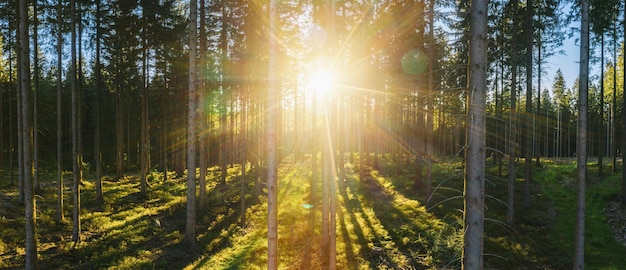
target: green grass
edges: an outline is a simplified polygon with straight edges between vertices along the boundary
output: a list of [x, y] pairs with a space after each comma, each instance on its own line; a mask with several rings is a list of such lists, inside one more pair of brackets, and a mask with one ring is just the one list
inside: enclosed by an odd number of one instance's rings
[[[71, 242], [71, 221], [55, 223], [55, 192], [54, 175], [43, 172], [44, 186], [38, 199], [39, 264], [50, 269], [264, 269], [267, 262], [267, 205], [265, 196], [255, 197], [254, 171], [248, 169], [246, 183], [246, 225], [241, 227], [240, 165], [230, 168], [226, 184], [219, 184], [219, 170], [212, 168], [207, 182], [208, 210], [197, 215], [198, 247], [190, 250], [181, 244], [185, 226], [186, 178], [163, 181], [162, 175], [152, 172], [148, 199], [140, 196], [137, 176], [129, 176], [118, 181], [104, 180], [105, 204], [100, 206], [92, 201], [95, 196], [93, 184], [88, 180], [83, 188], [81, 216], [83, 232], [80, 243]], [[433, 195], [427, 198], [413, 188], [415, 169], [405, 159], [381, 156], [375, 169], [368, 167], [363, 181], [358, 180], [358, 167], [347, 162], [345, 181], [337, 181], [337, 269], [460, 269], [462, 243], [463, 167], [459, 159], [443, 159], [435, 161], [433, 171]], [[521, 209], [523, 170], [518, 170], [516, 186], [516, 217], [514, 226], [506, 225], [506, 175], [500, 176], [494, 164], [487, 162], [485, 230], [485, 267], [497, 269], [556, 269], [571, 268], [573, 249], [575, 164], [571, 161], [543, 161], [545, 168], [535, 168], [535, 183], [532, 187], [531, 208]], [[279, 168], [279, 260], [281, 269], [322, 269], [320, 180], [316, 180], [311, 194], [311, 157], [300, 162], [286, 158]], [[591, 169], [587, 192], [586, 266], [590, 269], [626, 269], [625, 248], [614, 241], [603, 211], [608, 203], [619, 199], [621, 174], [608, 174], [603, 178], [593, 177], [595, 172]], [[0, 218], [0, 268], [19, 269], [23, 262], [23, 209], [17, 202], [15, 188], [3, 183], [0, 187]], [[71, 217], [72, 199], [66, 193], [66, 218]], [[93, 175], [87, 175], [86, 180], [93, 179]]]

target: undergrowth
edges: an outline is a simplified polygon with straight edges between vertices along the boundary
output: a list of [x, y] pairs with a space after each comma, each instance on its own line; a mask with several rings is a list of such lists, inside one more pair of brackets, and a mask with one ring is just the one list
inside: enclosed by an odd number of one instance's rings
[[[53, 173], [42, 172], [43, 185], [37, 196], [39, 248], [39, 264], [47, 269], [264, 269], [267, 262], [267, 203], [263, 184], [254, 180], [258, 172], [247, 166], [242, 205], [241, 180], [241, 166], [237, 165], [229, 169], [226, 183], [220, 183], [220, 168], [210, 168], [207, 181], [207, 209], [197, 214], [198, 248], [190, 249], [181, 243], [185, 227], [186, 177], [171, 174], [165, 182], [162, 173], [151, 172], [148, 198], [141, 195], [137, 175], [130, 175], [122, 179], [104, 178], [104, 204], [96, 203], [92, 175], [86, 175], [82, 196], [83, 204], [81, 210], [82, 226], [81, 241], [71, 242], [71, 218], [72, 203], [69, 182], [65, 194], [65, 222], [55, 222], [56, 186]], [[345, 178], [337, 181], [336, 244], [338, 269], [459, 269], [461, 264], [463, 217], [463, 166], [459, 158], [440, 159], [433, 161], [433, 193], [429, 195], [414, 186], [416, 168], [406, 157], [379, 156], [375, 165], [367, 167], [363, 179], [359, 179], [358, 156], [347, 158], [345, 164]], [[507, 175], [494, 164], [487, 163], [485, 226], [485, 268], [500, 269], [556, 269], [571, 268], [575, 211], [575, 166], [572, 161], [543, 160], [543, 167], [534, 167], [535, 180], [531, 188], [531, 207], [522, 208], [523, 170], [519, 168], [516, 175], [515, 224], [506, 224]], [[284, 159], [279, 169], [279, 260], [281, 269], [326, 269], [322, 248], [320, 180], [321, 172], [311, 173], [311, 157], [300, 160]], [[619, 197], [620, 174], [612, 174], [602, 178], [594, 177], [588, 182], [587, 199], [587, 267], [593, 269], [626, 269], [622, 256], [626, 250], [612, 239], [612, 232], [602, 212], [605, 206]], [[17, 200], [17, 190], [4, 179], [0, 185], [0, 227], [0, 268], [19, 269], [23, 263], [23, 208]], [[247, 218], [242, 221], [242, 210]]]

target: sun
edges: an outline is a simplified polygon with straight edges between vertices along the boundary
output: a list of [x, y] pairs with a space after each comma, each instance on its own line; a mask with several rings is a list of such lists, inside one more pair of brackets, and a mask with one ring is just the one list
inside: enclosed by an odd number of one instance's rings
[[312, 71], [309, 75], [308, 86], [313, 90], [317, 97], [321, 98], [326, 97], [333, 91], [334, 83], [334, 78], [333, 74], [330, 69], [324, 68], [319, 68]]

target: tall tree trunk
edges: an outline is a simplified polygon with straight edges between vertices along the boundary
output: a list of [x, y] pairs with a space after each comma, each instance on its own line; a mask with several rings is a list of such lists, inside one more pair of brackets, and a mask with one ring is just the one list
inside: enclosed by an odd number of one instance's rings
[[618, 68], [617, 59], [617, 45], [618, 41], [617, 32], [617, 22], [615, 22], [613, 29], [613, 61], [614, 65], [613, 80], [613, 92], [611, 112], [611, 124], [612, 122], [611, 134], [612, 148], [611, 146], [612, 168], [613, 173], [617, 172], [617, 140], [616, 136], [617, 120], [617, 75]]
[[248, 106], [248, 84], [247, 65], [244, 77], [246, 81], [244, 84], [243, 92], [241, 98], [241, 120], [240, 124], [241, 144], [242, 152], [240, 160], [241, 168], [241, 209], [241, 220], [240, 222], [242, 227], [245, 227], [246, 223], [246, 214], [245, 216], [246, 205], [245, 200], [246, 196], [246, 176], [247, 154], [247, 138], [248, 128], [247, 124]]
[[488, 0], [476, 0], [471, 2], [470, 19], [470, 30], [469, 63], [470, 67], [468, 95], [469, 99], [467, 121], [467, 147], [464, 198], [465, 196], [464, 223], [464, 243], [462, 259], [462, 269], [483, 269], [484, 202], [485, 156], [485, 125], [486, 121], [485, 108], [486, 103], [487, 53], [487, 20]]
[[580, 77], [578, 109], [577, 146], [577, 175], [578, 179], [577, 184], [576, 215], [575, 240], [574, 263], [573, 262], [574, 269], [584, 269], [585, 217], [585, 188], [587, 169], [587, 117], [588, 95], [589, 67], [589, 0], [581, 0], [581, 35], [580, 58]]
[[104, 201], [102, 186], [102, 164], [101, 141], [101, 115], [100, 102], [102, 89], [101, 62], [101, 54], [100, 56], [101, 44], [100, 39], [102, 34], [101, 31], [101, 0], [96, 0], [96, 36], [95, 40], [96, 44], [95, 84], [96, 97], [95, 106], [95, 117], [96, 121], [95, 126], [95, 147], [94, 155], [95, 153], [96, 173], [95, 186], [96, 194], [95, 201], [101, 205]]
[[39, 129], [38, 120], [39, 86], [39, 64], [38, 31], [39, 24], [37, 0], [32, 0], [33, 10], [33, 73], [33, 113], [32, 123], [33, 129], [33, 162], [34, 172], [33, 177], [34, 189], [37, 193], [41, 187], [39, 177], [39, 140], [38, 127]]
[[63, 158], [63, 136], [62, 113], [62, 91], [63, 87], [62, 83], [62, 50], [63, 38], [62, 36], [63, 18], [62, 14], [63, 0], [59, 0], [57, 6], [57, 18], [58, 22], [57, 27], [57, 105], [57, 171], [57, 221], [61, 223], [64, 219], [64, 195]]
[[20, 0], [19, 3], [20, 22], [19, 26], [20, 38], [20, 60], [19, 64], [21, 98], [18, 102], [22, 103], [21, 112], [23, 120], [20, 128], [22, 131], [22, 137], [18, 138], [22, 141], [24, 151], [23, 156], [24, 191], [25, 225], [25, 269], [37, 269], [37, 241], [35, 217], [36, 217], [36, 207], [33, 189], [33, 158], [32, 153], [33, 149], [32, 141], [33, 139], [30, 106], [30, 99], [29, 94], [31, 90], [30, 77], [30, 51], [28, 29], [28, 13], [26, 0]]
[[[515, 162], [517, 150], [517, 135], [518, 137], [517, 123], [517, 62], [512, 60], [511, 72], [510, 103], [510, 110], [509, 114], [510, 128], [508, 140], [509, 146], [508, 182], [507, 207], [507, 224], [513, 224], [514, 220], [515, 208], [514, 209], [515, 196], [514, 189], [516, 178], [516, 170]], [[517, 37], [517, 20], [513, 19], [511, 52], [511, 56], [513, 59], [517, 52], [518, 45], [516, 35]], [[518, 0], [513, 0], [512, 4], [513, 6], [513, 18], [517, 18], [518, 6]]]
[[[544, 141], [541, 137], [541, 128], [540, 122], [536, 123], [536, 119], [541, 115], [541, 75], [542, 71], [541, 64], [541, 52], [542, 46], [541, 27], [538, 27], [538, 42], [537, 46], [538, 50], [538, 59], [537, 64], [538, 70], [537, 75], [538, 79], [537, 84], [537, 106], [536, 113], [533, 117], [533, 128], [535, 136], [534, 143], [535, 147], [534, 148], [536, 160], [535, 164], [537, 167], [541, 167], [541, 152], [542, 144]], [[541, 1], [538, 2], [539, 10], [541, 10]], [[541, 15], [539, 11], [538, 18], [539, 22], [541, 19]]]
[[148, 73], [149, 51], [148, 46], [146, 8], [146, 1], [141, 1], [143, 10], [142, 21], [143, 27], [142, 48], [142, 78], [143, 82], [141, 88], [141, 132], [140, 165], [140, 191], [143, 197], [147, 199], [147, 191], [148, 185], [147, 180], [147, 176], [149, 172], [150, 151], [149, 118], [149, 112], [148, 105], [149, 107], [148, 86]]
[[[23, 105], [21, 101], [22, 100], [21, 85], [23, 81], [21, 70], [21, 61], [22, 55], [21, 51], [22, 37], [22, 33], [18, 30], [16, 41], [18, 50], [17, 52], [16, 59], [18, 63], [18, 71], [17, 78], [16, 91], [17, 127], [17, 148], [18, 182], [18, 196], [20, 202], [24, 202], [24, 170], [23, 153], [24, 155], [23, 140], [21, 139], [24, 136], [22, 127], [23, 125], [23, 118], [22, 109]], [[18, 27], [21, 27], [21, 23]], [[28, 62], [30, 63], [30, 58]]]
[[73, 175], [73, 220], [72, 241], [76, 242], [76, 243], [80, 241], [81, 226], [80, 213], [80, 192], [81, 172], [79, 138], [79, 109], [78, 100], [79, 98], [77, 76], [77, 55], [76, 8], [76, 4], [75, 0], [70, 0], [70, 10], [71, 21], [70, 26], [71, 30], [71, 52], [70, 77], [72, 103], [71, 106], [71, 129], [72, 133]]
[[188, 115], [187, 138], [187, 192], [186, 215], [186, 228], [184, 237], [184, 241], [188, 246], [193, 247], [197, 246], [196, 237], [196, 155], [197, 151], [196, 146], [196, 129], [197, 103], [196, 95], [197, 79], [196, 65], [197, 51], [197, 44], [196, 46], [198, 28], [197, 23], [197, 0], [192, 0], [190, 3], [189, 26], [190, 32], [189, 45], [190, 49], [189, 58], [189, 77], [188, 82], [189, 86], [188, 97]]
[[[226, 76], [227, 78], [226, 70], [228, 42], [227, 41], [227, 16], [225, 4], [226, 0], [221, 2], [222, 22], [222, 27], [220, 35], [221, 59], [221, 75], [220, 86], [221, 90], [219, 110], [220, 130], [219, 134], [220, 152], [220, 161], [221, 173], [220, 182], [225, 185], [228, 171], [227, 161], [228, 149], [227, 138], [228, 138], [227, 134], [228, 130], [226, 129], [227, 121], [227, 102], [226, 95], [227, 91]], [[276, 104], [272, 104], [273, 107]]]
[[[622, 205], [626, 205], [626, 162], [623, 162], [621, 172], [622, 170], [622, 196], [621, 194], [622, 200]], [[623, 98], [622, 103], [622, 128], [626, 127], [626, 98]], [[625, 152], [626, 154], [626, 134], [622, 131], [621, 140], [621, 146], [622, 158], [626, 157]], [[624, 66], [622, 68], [623, 75], [622, 73], [623, 82], [624, 80], [626, 83], [626, 53], [622, 54]], [[623, 96], [626, 97], [626, 87], [624, 87], [623, 92]], [[626, 22], [623, 25], [623, 30], [626, 34]], [[624, 10], [624, 16], [626, 19], [626, 7]]]
[[600, 92], [599, 111], [600, 109], [599, 118], [599, 123], [597, 140], [598, 154], [598, 175], [602, 176], [603, 172], [603, 163], [605, 148], [606, 141], [604, 129], [605, 128], [604, 123], [604, 46], [604, 33], [600, 33], [601, 37], [600, 36], [601, 44], [601, 51], [600, 62], [601, 60], [600, 69]]
[[534, 122], [534, 117], [532, 109], [532, 76], [533, 61], [532, 57], [533, 43], [533, 25], [532, 27], [533, 19], [533, 0], [527, 0], [526, 23], [525, 27], [526, 37], [526, 83], [525, 132], [525, 145], [524, 149], [525, 161], [525, 176], [524, 187], [523, 202], [524, 208], [530, 208], [530, 187], [533, 177], [532, 165], [533, 149], [534, 142], [533, 138]]
[[[14, 141], [14, 120], [13, 114], [14, 110], [13, 107], [12, 94], [9, 90], [9, 151], [9, 174], [10, 182], [11, 186], [14, 186], [14, 167], [13, 163], [15, 146]], [[10, 33], [12, 27], [11, 20], [9, 20], [8, 25], [9, 32], [7, 36], [7, 39], [9, 47], [8, 51], [9, 57], [9, 85], [12, 86], [14, 82], [13, 75], [13, 61], [12, 54], [13, 56], [12, 47], [12, 37]]]
[[[208, 112], [208, 106], [205, 105], [207, 92], [207, 82], [203, 75], [198, 77], [199, 90], [198, 101], [201, 107], [199, 117], [199, 182], [199, 210], [201, 214], [207, 210], [207, 194], [206, 183], [209, 151], [208, 144], [209, 132], [207, 120]], [[206, 28], [206, 15], [205, 0], [200, 0], [199, 31], [199, 49], [200, 61], [199, 66], [200, 70], [200, 74], [204, 74], [207, 67], [207, 63]]]
[[277, 154], [277, 109], [275, 105], [276, 99], [278, 95], [280, 87], [278, 80], [277, 68], [278, 46], [276, 39], [274, 38], [274, 34], [278, 33], [278, 5], [277, 0], [270, 0], [269, 5], [269, 31], [267, 36], [269, 47], [269, 53], [268, 74], [269, 82], [267, 96], [267, 148], [267, 179], [268, 223], [268, 270], [276, 270], [278, 267], [278, 221], [277, 174], [278, 163]]
[[196, 44], [198, 29], [198, 0], [193, 0], [189, 2], [189, 68], [189, 84], [187, 121], [187, 224], [185, 228], [185, 237], [184, 241], [188, 246], [193, 247], [197, 246], [196, 239], [196, 156], [197, 152], [196, 145], [196, 128], [197, 102], [196, 95], [197, 79], [196, 64], [197, 48]]
[[430, 198], [432, 186], [432, 162], [434, 143], [434, 96], [433, 96], [435, 85], [434, 86], [435, 67], [434, 69], [435, 58], [434, 18], [435, 6], [436, 0], [429, 0], [429, 7], [428, 17], [429, 23], [429, 33], [428, 40], [429, 44], [428, 53], [428, 83], [426, 97], [426, 135], [425, 142], [426, 152], [426, 178], [424, 184], [425, 198]]
[[122, 76], [120, 68], [121, 62], [121, 57], [117, 55], [116, 59], [117, 63], [116, 75], [116, 177], [119, 181], [123, 176], [123, 161], [124, 163], [123, 148], [124, 144], [123, 139], [123, 117], [122, 94], [122, 81], [121, 76]]

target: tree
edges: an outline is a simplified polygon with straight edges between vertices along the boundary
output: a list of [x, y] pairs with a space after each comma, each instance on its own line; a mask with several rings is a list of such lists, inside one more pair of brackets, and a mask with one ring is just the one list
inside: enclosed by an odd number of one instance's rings
[[33, 129], [33, 162], [34, 172], [33, 176], [34, 188], [36, 191], [40, 191], [39, 170], [39, 150], [40, 146], [39, 139], [39, 115], [38, 111], [39, 97], [39, 77], [40, 69], [38, 37], [39, 27], [38, 9], [37, 0], [32, 0], [33, 18], [33, 59], [33, 75], [32, 79], [33, 85], [33, 105], [32, 103], [33, 111], [33, 117], [32, 121]]
[[63, 136], [62, 113], [62, 53], [63, 36], [62, 35], [63, 18], [62, 13], [63, 1], [59, 0], [57, 6], [57, 105], [57, 142], [56, 140], [57, 146], [57, 221], [61, 223], [64, 219], [64, 190], [63, 167], [62, 163], [63, 157]]
[[517, 76], [517, 63], [516, 59], [518, 42], [517, 41], [517, 25], [518, 0], [513, 0], [509, 2], [512, 7], [513, 24], [511, 38], [512, 36], [511, 45], [511, 64], [510, 109], [509, 122], [510, 120], [509, 145], [508, 183], [507, 206], [508, 204], [507, 213], [507, 223], [512, 225], [515, 211], [514, 205], [515, 199], [514, 187], [516, 179], [515, 164], [516, 154], [518, 145], [517, 140], [518, 131], [517, 130]]
[[269, 31], [267, 37], [269, 45], [269, 61], [268, 66], [269, 74], [268, 78], [269, 82], [267, 96], [267, 108], [268, 112], [267, 117], [267, 197], [268, 211], [268, 270], [276, 270], [278, 267], [278, 229], [277, 172], [278, 163], [277, 154], [277, 136], [276, 119], [278, 115], [275, 100], [278, 95], [279, 91], [277, 68], [278, 44], [274, 36], [279, 30], [277, 26], [278, 15], [278, 5], [277, 0], [270, 0], [269, 5]]
[[101, 65], [101, 19], [102, 15], [101, 4], [101, 0], [96, 0], [96, 23], [95, 50], [96, 54], [95, 59], [95, 84], [96, 98], [94, 111], [95, 117], [95, 149], [94, 149], [96, 168], [96, 180], [95, 186], [96, 194], [95, 201], [102, 204], [104, 201], [102, 186], [102, 162], [101, 139], [101, 126], [102, 122], [101, 111], [102, 80]]
[[80, 211], [80, 188], [82, 173], [81, 155], [79, 141], [80, 126], [79, 107], [79, 100], [80, 96], [78, 87], [77, 76], [77, 36], [76, 25], [77, 23], [76, 4], [75, 0], [70, 0], [70, 11], [71, 21], [70, 26], [71, 30], [71, 60], [69, 76], [70, 76], [71, 92], [72, 99], [71, 104], [71, 126], [72, 136], [73, 176], [73, 213], [72, 217], [73, 223], [72, 236], [72, 240], [76, 243], [80, 241], [81, 226]]
[[26, 241], [25, 253], [25, 269], [37, 269], [37, 242], [35, 217], [36, 213], [35, 199], [33, 189], [33, 158], [32, 154], [33, 148], [32, 144], [33, 136], [30, 107], [30, 94], [31, 88], [30, 75], [30, 54], [28, 20], [28, 12], [26, 0], [19, 0], [19, 31], [20, 45], [19, 49], [20, 55], [19, 67], [21, 100], [21, 111], [18, 112], [22, 115], [21, 137], [19, 138], [22, 142], [24, 149], [23, 153], [24, 195], [25, 223], [25, 236]]
[[525, 175], [523, 201], [524, 208], [530, 207], [530, 184], [533, 178], [532, 163], [534, 139], [533, 141], [534, 117], [532, 110], [532, 84], [533, 74], [532, 70], [533, 66], [533, 58], [532, 54], [533, 48], [533, 0], [527, 0], [526, 9], [525, 33], [526, 43], [526, 96], [525, 119], [525, 128], [524, 132], [525, 140], [524, 152], [525, 158]]
[[147, 176], [149, 172], [150, 164], [150, 136], [149, 113], [149, 104], [148, 85], [149, 81], [148, 76], [148, 66], [150, 49], [148, 44], [150, 37], [149, 25], [154, 14], [153, 8], [148, 1], [142, 0], [140, 3], [142, 11], [142, 16], [141, 21], [142, 27], [141, 31], [142, 47], [142, 70], [141, 101], [141, 129], [140, 164], [140, 191], [143, 197], [147, 199]]
[[584, 254], [585, 232], [585, 188], [587, 169], [587, 112], [589, 69], [589, 0], [581, 0], [581, 30], [580, 63], [580, 72], [579, 79], [580, 79], [578, 103], [577, 152], [577, 177], [576, 216], [575, 239], [574, 262], [574, 269], [584, 269]]
[[[622, 126], [626, 128], [626, 46], [624, 46], [623, 55], [623, 59], [622, 63], [623, 63], [622, 69], [623, 75], [622, 79], [624, 89], [623, 89], [622, 112]], [[623, 162], [622, 167], [622, 204], [626, 206], [626, 162]], [[622, 153], [626, 153], [626, 134], [622, 134], [621, 143], [622, 141]], [[624, 28], [624, 33], [626, 33], [626, 22], [622, 24]], [[624, 17], [626, 21], [626, 6], [624, 9]]]
[[196, 97], [197, 77], [196, 71], [197, 45], [196, 46], [198, 28], [197, 23], [197, 0], [190, 1], [189, 26], [190, 31], [189, 46], [190, 50], [189, 55], [189, 77], [188, 81], [189, 85], [188, 98], [188, 116], [187, 139], [187, 191], [186, 214], [186, 228], [184, 237], [184, 241], [188, 246], [193, 247], [197, 246], [196, 239], [196, 149], [196, 129], [197, 101]]
[[466, 159], [464, 201], [464, 243], [462, 259], [463, 269], [483, 269], [484, 202], [485, 158], [485, 129], [486, 117], [485, 113], [486, 97], [487, 45], [487, 20], [488, 0], [478, 0], [471, 3], [470, 12], [470, 25], [469, 62], [470, 68], [468, 86], [467, 140], [466, 147]]

